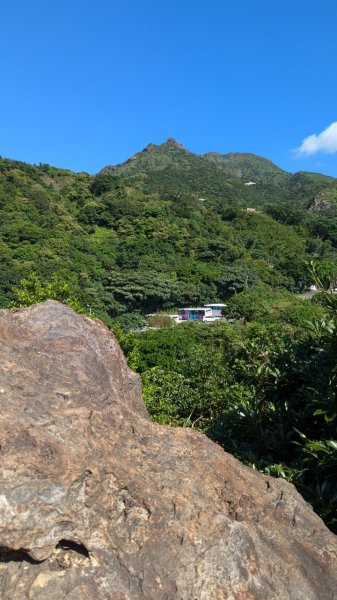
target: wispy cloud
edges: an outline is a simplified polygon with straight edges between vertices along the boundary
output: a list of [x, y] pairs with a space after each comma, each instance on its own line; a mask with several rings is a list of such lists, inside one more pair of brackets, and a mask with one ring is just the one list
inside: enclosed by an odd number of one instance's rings
[[325, 129], [319, 134], [314, 134], [310, 135], [304, 139], [299, 147], [294, 151], [297, 156], [307, 156], [315, 154], [321, 152], [321, 153], [332, 154], [337, 153], [337, 121], [332, 123]]

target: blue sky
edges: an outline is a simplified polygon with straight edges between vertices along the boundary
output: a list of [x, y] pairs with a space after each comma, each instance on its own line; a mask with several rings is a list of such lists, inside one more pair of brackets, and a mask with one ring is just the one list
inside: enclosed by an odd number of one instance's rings
[[193, 152], [252, 152], [269, 158], [288, 171], [313, 170], [337, 176], [337, 38], [336, 34], [337, 4], [332, 0], [209, 0], [57, 0], [13, 0], [2, 4], [0, 22], [0, 55], [1, 83], [0, 106], [0, 155], [33, 163], [44, 162], [78, 171], [96, 172], [105, 165], [121, 162], [150, 142], [160, 143], [170, 136], [175, 138]]

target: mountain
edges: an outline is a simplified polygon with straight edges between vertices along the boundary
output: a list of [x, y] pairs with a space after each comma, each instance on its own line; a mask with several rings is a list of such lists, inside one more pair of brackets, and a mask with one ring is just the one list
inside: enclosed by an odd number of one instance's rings
[[236, 177], [220, 169], [214, 161], [206, 159], [190, 152], [170, 137], [165, 143], [159, 145], [149, 144], [142, 150], [120, 165], [105, 167], [102, 172], [108, 174], [114, 174], [127, 179], [131, 183], [148, 191], [165, 192], [184, 192], [193, 193], [199, 196], [215, 197], [224, 196], [237, 188]]
[[126, 179], [134, 185], [147, 191], [176, 194], [187, 192], [208, 199], [225, 199], [247, 207], [253, 204], [256, 208], [282, 200], [305, 206], [311, 202], [316, 195], [326, 189], [337, 188], [337, 179], [320, 174], [303, 172], [292, 174], [281, 169], [268, 159], [248, 153], [234, 153], [222, 154], [211, 152], [201, 155], [194, 154], [170, 137], [166, 142], [158, 145], [151, 143], [123, 163], [113, 166], [106, 166], [101, 173], [114, 174]]

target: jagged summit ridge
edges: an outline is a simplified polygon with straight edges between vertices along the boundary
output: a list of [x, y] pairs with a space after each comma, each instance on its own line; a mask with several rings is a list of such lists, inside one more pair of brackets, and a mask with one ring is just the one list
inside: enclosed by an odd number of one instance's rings
[[113, 166], [105, 167], [102, 171], [118, 172], [123, 165], [127, 165], [139, 159], [141, 159], [147, 154], [152, 153], [160, 155], [167, 152], [171, 153], [177, 151], [186, 153], [191, 154], [184, 146], [176, 141], [173, 137], [169, 137], [164, 143], [160, 144], [155, 144], [151, 142], [146, 145], [142, 150], [136, 153], [130, 157], [122, 164]]
[[155, 144], [151, 142], [139, 153], [136, 153], [135, 156], [136, 156], [144, 152], [162, 151], [166, 149], [179, 149], [189, 153], [189, 154], [193, 154], [188, 150], [180, 143], [176, 141], [174, 137], [169, 137], [166, 141], [161, 144]]
[[186, 149], [183, 145], [175, 140], [175, 138], [171, 137], [169, 137], [166, 142], [168, 144], [170, 144], [177, 147], [182, 149]]
[[132, 178], [133, 182], [138, 182], [156, 192], [160, 188], [166, 188], [186, 190], [200, 194], [205, 194], [207, 189], [215, 189], [217, 194], [239, 180], [246, 181], [252, 180], [263, 184], [284, 185], [291, 176], [267, 159], [248, 153], [235, 153], [221, 154], [217, 152], [211, 152], [204, 154], [196, 154], [190, 151], [172, 137], [160, 144], [149, 143], [142, 151], [138, 152], [119, 165], [105, 167], [102, 172], [107, 173], [113, 173], [126, 178]]
[[[288, 197], [292, 197], [292, 191], [298, 184], [298, 174], [293, 174], [285, 171], [268, 159], [251, 153], [239, 152], [231, 152], [224, 154], [217, 152], [211, 152], [204, 154], [196, 154], [188, 150], [180, 143], [171, 137], [163, 143], [159, 144], [150, 143], [141, 151], [135, 154], [123, 163], [113, 166], [107, 166], [101, 172], [107, 174], [111, 173], [127, 180], [133, 185], [149, 192], [176, 194], [187, 193], [192, 194], [196, 197], [224, 199], [230, 197], [241, 198], [245, 204], [259, 204], [260, 200], [269, 197], [273, 203], [273, 197], [287, 201]], [[317, 183], [328, 187], [334, 180], [326, 176], [307, 172], [300, 177], [300, 184], [308, 188]], [[249, 198], [246, 197], [249, 190]]]

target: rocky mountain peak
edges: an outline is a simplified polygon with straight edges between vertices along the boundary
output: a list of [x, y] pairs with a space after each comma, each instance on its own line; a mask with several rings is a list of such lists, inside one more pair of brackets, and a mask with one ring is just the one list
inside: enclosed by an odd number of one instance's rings
[[180, 148], [184, 149], [184, 146], [176, 141], [173, 137], [169, 137], [166, 142], [166, 143], [177, 147]]

